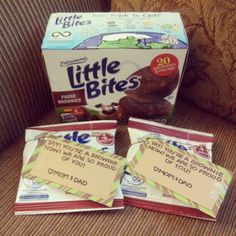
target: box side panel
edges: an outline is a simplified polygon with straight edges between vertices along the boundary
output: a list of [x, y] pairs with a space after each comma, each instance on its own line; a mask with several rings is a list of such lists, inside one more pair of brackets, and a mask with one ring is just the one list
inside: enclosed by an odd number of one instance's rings
[[185, 31], [179, 13], [172, 13], [164, 12], [160, 13], [156, 12], [129, 12], [125, 13], [61, 13], [51, 14], [42, 46], [43, 49], [78, 49], [101, 48], [181, 48], [186, 48], [187, 42]]

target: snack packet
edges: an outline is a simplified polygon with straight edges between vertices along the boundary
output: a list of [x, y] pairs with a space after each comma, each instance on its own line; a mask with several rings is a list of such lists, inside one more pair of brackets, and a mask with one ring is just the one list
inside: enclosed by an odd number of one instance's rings
[[[213, 134], [199, 132], [191, 130], [165, 125], [159, 123], [133, 118], [129, 118], [128, 128], [131, 144], [127, 154], [127, 162], [129, 163], [139, 148], [140, 144], [144, 140], [152, 135], [152, 137], [157, 137], [181, 149], [189, 152], [212, 162], [212, 156]], [[198, 210], [190, 207], [176, 199], [163, 193], [158, 189], [147, 184], [141, 179], [126, 172], [125, 173], [122, 180], [122, 191], [124, 195], [126, 204], [138, 207], [179, 215], [210, 220], [214, 220], [213, 218]]]
[[[112, 207], [107, 207], [98, 203], [83, 199], [76, 196], [51, 187], [47, 185], [42, 185], [31, 180], [25, 179], [21, 175], [15, 205], [15, 215], [32, 214], [46, 214], [53, 213], [76, 212], [84, 211], [105, 210], [115, 210], [124, 208], [123, 197], [120, 186], [119, 188]], [[115, 143], [116, 121], [110, 120], [112, 121], [97, 121], [73, 123], [43, 126], [33, 127], [26, 129], [25, 136], [25, 140], [26, 142], [23, 154], [23, 165], [27, 163], [35, 148], [37, 146], [38, 140], [46, 134], [50, 133], [56, 136], [63, 136], [65, 139], [89, 145], [106, 151], [112, 153], [115, 151]]]

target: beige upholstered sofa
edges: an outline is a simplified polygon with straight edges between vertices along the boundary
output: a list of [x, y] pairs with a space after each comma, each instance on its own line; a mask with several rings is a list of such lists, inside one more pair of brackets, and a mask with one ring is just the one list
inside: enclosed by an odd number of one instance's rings
[[[108, 212], [95, 212], [29, 216], [14, 216], [14, 204], [22, 163], [22, 153], [24, 146], [24, 128], [34, 125], [59, 123], [54, 111], [48, 81], [44, 70], [40, 47], [48, 18], [51, 12], [66, 11], [74, 12], [83, 11], [110, 11], [110, 2], [101, 0], [9, 0], [1, 0], [0, 16], [1, 28], [1, 62], [0, 95], [0, 192], [1, 203], [0, 235], [163, 235], [236, 235], [236, 196], [235, 179], [218, 216], [217, 222], [209, 222], [161, 213], [127, 206], [124, 211]], [[235, 172], [236, 164], [236, 125], [236, 105], [235, 28], [236, 4], [230, 0], [218, 1], [204, 0], [177, 0], [171, 1], [157, 0], [153, 1], [129, 0], [114, 0], [111, 4], [111, 10], [116, 11], [181, 11], [187, 29], [190, 43], [190, 52], [188, 65], [186, 73], [177, 102], [176, 109], [171, 125], [198, 130], [215, 134], [215, 143], [213, 149], [213, 161]], [[129, 140], [126, 126], [120, 126], [116, 137], [117, 141], [116, 152], [121, 155], [125, 155], [129, 146]]]

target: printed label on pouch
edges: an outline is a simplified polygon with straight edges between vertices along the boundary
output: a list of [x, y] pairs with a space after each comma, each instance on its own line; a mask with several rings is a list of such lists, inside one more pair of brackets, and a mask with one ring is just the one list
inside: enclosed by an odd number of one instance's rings
[[121, 175], [122, 175], [125, 162], [125, 158], [114, 154], [110, 154], [102, 150], [96, 148], [66, 140], [61, 137], [58, 137], [50, 135], [40, 140], [31, 157], [25, 166], [22, 171], [22, 176], [29, 179], [38, 181], [38, 183], [45, 184], [63, 191], [74, 194], [80, 197], [94, 201], [110, 207], [117, 192], [120, 182]]
[[229, 171], [219, 166], [195, 156], [170, 144], [168, 144], [156, 138], [150, 138], [143, 142], [138, 151], [129, 165], [127, 171], [141, 178], [149, 184], [157, 187], [162, 191], [166, 190], [169, 194], [183, 202], [200, 210], [211, 216], [216, 217], [229, 185], [232, 179], [232, 172]]

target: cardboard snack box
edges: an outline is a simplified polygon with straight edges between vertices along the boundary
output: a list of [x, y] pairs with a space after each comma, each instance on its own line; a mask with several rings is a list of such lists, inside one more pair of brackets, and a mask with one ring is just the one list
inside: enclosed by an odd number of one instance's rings
[[127, 122], [130, 116], [147, 119], [154, 119], [164, 123], [170, 118], [173, 111], [178, 90], [182, 76], [188, 49], [188, 43], [184, 27], [179, 13], [166, 13], [145, 12], [141, 13], [55, 13], [50, 16], [45, 36], [42, 45], [42, 51], [45, 62], [55, 107], [63, 122], [104, 119], [116, 119], [123, 122]]

